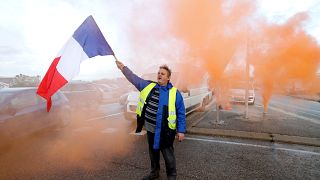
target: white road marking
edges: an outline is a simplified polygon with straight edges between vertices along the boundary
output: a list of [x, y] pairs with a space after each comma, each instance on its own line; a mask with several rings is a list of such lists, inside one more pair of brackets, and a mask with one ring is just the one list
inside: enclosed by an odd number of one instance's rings
[[217, 140], [209, 139], [205, 139], [189, 137], [185, 137], [185, 139], [190, 140], [199, 141], [210, 142], [224, 144], [236, 145], [243, 146], [255, 147], [259, 148], [268, 149], [274, 149], [279, 150], [292, 152], [297, 153], [301, 153], [313, 155], [317, 155], [320, 156], [320, 153], [318, 152], [309, 151], [293, 149], [277, 147], [273, 147], [261, 145], [252, 144], [244, 143], [235, 142], [227, 141]]
[[102, 129], [101, 133], [109, 133], [107, 134], [112, 133], [113, 133], [117, 131], [119, 129], [115, 128], [107, 128], [103, 130]]
[[[286, 105], [280, 103], [279, 103], [275, 105], [280, 105], [281, 107], [281, 105], [285, 107], [286, 106], [288, 109], [288, 107], [293, 110], [294, 109], [296, 110], [294, 111], [300, 110], [301, 113], [305, 113], [309, 115], [316, 116], [316, 117], [320, 115], [319, 112], [320, 114], [320, 112], [315, 110], [302, 108], [297, 108], [299, 107]], [[274, 106], [274, 107], [276, 106], [272, 104], [269, 106]], [[312, 113], [313, 112], [315, 113]]]
[[92, 118], [85, 121], [89, 121], [87, 122], [97, 120], [105, 118], [119, 115], [123, 114], [123, 112], [119, 113], [117, 113], [104, 116]]
[[72, 130], [75, 132], [84, 132], [89, 130], [93, 128], [90, 126], [84, 126], [86, 127], [82, 127]]
[[320, 124], [320, 121], [315, 119], [306, 117], [304, 116], [298, 115], [294, 113], [285, 111], [286, 110], [281, 110], [281, 109], [269, 106], [268, 108], [282, 113], [285, 114], [298, 118], [304, 120], [309, 121], [316, 124]]
[[111, 103], [107, 104], [104, 104], [99, 107], [102, 107], [115, 106], [120, 106], [120, 104], [118, 103]]
[[[319, 111], [311, 109], [309, 109], [302, 107], [298, 106], [298, 104], [297, 103], [293, 103], [293, 104], [297, 104], [297, 105], [293, 105], [289, 102], [287, 103], [283, 103], [280, 101], [275, 101], [277, 102], [272, 102], [272, 103], [285, 106], [292, 108], [299, 109], [303, 111], [307, 111], [317, 113], [312, 115], [318, 115], [319, 113]], [[311, 112], [310, 114], [312, 114]]]
[[[292, 103], [295, 104], [297, 104], [297, 105], [293, 105], [292, 104], [291, 102], [283, 103], [280, 101], [272, 101], [269, 106], [273, 106], [278, 105], [291, 108], [298, 109], [303, 110], [301, 111], [306, 111], [310, 114], [315, 116], [319, 115], [320, 112], [317, 110], [309, 109], [308, 110], [306, 106], [305, 108], [303, 107], [297, 106], [299, 105], [297, 103]], [[260, 100], [262, 101], [261, 97]], [[313, 114], [314, 112], [316, 114]], [[313, 113], [311, 113], [312, 111]], [[262, 105], [261, 106], [262, 108]]]

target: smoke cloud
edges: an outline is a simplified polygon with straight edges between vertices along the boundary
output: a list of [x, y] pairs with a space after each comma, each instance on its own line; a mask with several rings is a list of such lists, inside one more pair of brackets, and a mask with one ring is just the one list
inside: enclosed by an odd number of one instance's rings
[[[4, 179], [22, 177], [48, 177], [56, 175], [62, 177], [60, 173], [72, 173], [76, 170], [83, 172], [88, 172], [107, 168], [109, 164], [117, 157], [123, 157], [129, 153], [135, 140], [129, 133], [132, 129], [129, 121], [124, 120], [122, 116], [91, 120], [89, 119], [96, 116], [100, 113], [92, 109], [89, 114], [88, 111], [78, 110], [72, 112], [71, 121], [67, 127], [61, 128], [53, 128], [43, 129], [41, 132], [15, 140], [14, 142], [7, 146], [1, 147], [0, 152], [0, 179]], [[38, 116], [30, 117], [37, 122], [41, 121]], [[13, 132], [17, 129], [12, 129]]]
[[[311, 93], [319, 92], [319, 86], [315, 86], [316, 76], [316, 71], [320, 61], [319, 53], [320, 48], [315, 38], [306, 33], [303, 27], [304, 23], [308, 21], [308, 12], [297, 13], [282, 24], [273, 24], [268, 22], [265, 17], [259, 16], [257, 10], [257, 5], [252, 1], [227, 1], [223, 0], [217, 1], [204, 0], [199, 2], [188, 0], [186, 1], [175, 1], [167, 3], [170, 16], [170, 27], [174, 36], [185, 42], [188, 48], [182, 59], [189, 64], [186, 68], [183, 65], [181, 71], [185, 72], [184, 78], [189, 82], [193, 82], [197, 79], [202, 79], [202, 74], [197, 71], [190, 71], [195, 64], [200, 64], [202, 70], [207, 71], [210, 77], [210, 84], [217, 89], [222, 87], [227, 89], [232, 84], [240, 79], [245, 80], [245, 65], [247, 60], [254, 69], [254, 80], [261, 86], [265, 109], [272, 94], [275, 89], [289, 89], [294, 81], [301, 83], [306, 92]], [[235, 63], [239, 61], [243, 63]]]

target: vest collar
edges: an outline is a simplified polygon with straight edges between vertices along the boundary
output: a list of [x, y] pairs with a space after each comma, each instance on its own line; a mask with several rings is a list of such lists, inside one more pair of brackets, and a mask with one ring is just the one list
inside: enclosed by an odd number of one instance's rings
[[173, 86], [170, 81], [166, 86], [161, 86], [157, 83], [156, 87], [163, 89], [164, 89], [168, 90], [172, 88]]

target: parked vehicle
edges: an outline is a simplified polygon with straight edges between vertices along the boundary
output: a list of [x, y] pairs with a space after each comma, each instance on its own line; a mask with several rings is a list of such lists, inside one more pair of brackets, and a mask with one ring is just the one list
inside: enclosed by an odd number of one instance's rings
[[135, 91], [133, 90], [132, 90], [124, 94], [122, 94], [119, 98], [119, 103], [122, 105], [126, 105], [128, 102], [128, 96], [133, 92]]
[[52, 96], [52, 107], [50, 112], [48, 113], [46, 109], [47, 107], [47, 102], [41, 97], [36, 94], [36, 88], [2, 88], [0, 91], [0, 146], [5, 144], [17, 138], [24, 137], [31, 134], [42, 130], [48, 128], [63, 126], [67, 125], [71, 121], [70, 114], [70, 107], [68, 103], [68, 99], [59, 91]]
[[9, 84], [2, 82], [0, 82], [0, 88], [8, 88], [9, 86]]
[[[179, 82], [178, 73], [173, 73], [171, 78], [171, 82], [178, 88], [181, 93], [183, 98], [186, 111], [186, 115], [196, 110], [204, 110], [205, 108], [209, 103], [212, 99], [212, 92], [205, 85], [203, 86], [198, 87], [189, 89], [180, 87]], [[125, 103], [125, 107], [124, 111], [126, 119], [135, 119], [136, 117], [136, 109], [139, 97], [140, 92], [136, 91], [132, 91], [127, 94], [122, 96], [120, 99], [121, 103]], [[154, 73], [150, 73], [150, 74], [141, 75], [143, 79], [153, 80], [155, 81], [156, 76], [158, 75]]]
[[68, 98], [70, 102], [70, 106], [73, 108], [82, 109], [92, 109], [97, 108], [102, 101], [103, 97], [103, 92], [97, 87], [92, 83], [83, 81], [72, 81], [68, 83], [62, 88], [61, 87], [61, 92]]
[[101, 101], [104, 103], [113, 103], [118, 101], [118, 98], [120, 95], [118, 91], [118, 87], [113, 86], [115, 85], [99, 84], [94, 84], [102, 93], [102, 97]]
[[[229, 98], [231, 103], [245, 103], [245, 99], [246, 83], [245, 81], [239, 81], [241, 82], [236, 82], [231, 84], [231, 86], [229, 90]], [[255, 102], [255, 93], [254, 84], [253, 82], [249, 82], [248, 91], [248, 104], [253, 105]]]

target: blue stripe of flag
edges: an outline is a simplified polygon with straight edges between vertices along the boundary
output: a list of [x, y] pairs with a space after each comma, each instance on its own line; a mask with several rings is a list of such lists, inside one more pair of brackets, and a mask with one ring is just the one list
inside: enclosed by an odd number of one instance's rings
[[114, 55], [113, 51], [107, 42], [99, 28], [92, 16], [91, 14], [78, 28], [75, 32], [74, 31], [73, 37], [82, 47], [84, 51], [87, 55], [90, 58], [99, 55], [103, 56], [104, 55]]

